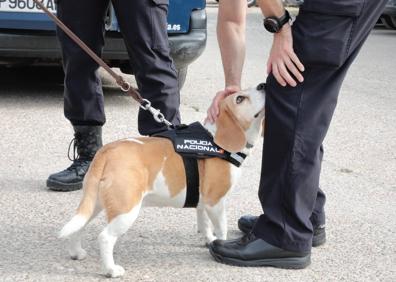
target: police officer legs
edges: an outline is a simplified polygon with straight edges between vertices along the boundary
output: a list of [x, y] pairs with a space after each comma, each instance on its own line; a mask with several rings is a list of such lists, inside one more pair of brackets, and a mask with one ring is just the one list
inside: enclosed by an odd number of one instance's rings
[[[306, 0], [301, 8], [300, 13], [292, 28], [293, 46], [295, 53], [304, 65], [303, 80], [299, 78], [301, 69], [292, 52], [288, 52], [289, 57], [278, 56], [282, 50], [275, 50], [283, 39], [276, 36], [270, 58], [270, 74], [267, 79], [266, 96], [266, 112], [264, 144], [259, 196], [264, 212], [259, 218], [250, 218], [250, 222], [255, 223], [250, 232], [240, 239], [224, 241], [216, 240], [210, 246], [211, 253], [217, 261], [240, 266], [272, 266], [284, 268], [303, 268], [309, 265], [311, 248], [316, 229], [324, 225], [324, 193], [318, 188], [323, 150], [321, 145], [327, 132], [336, 104], [341, 85], [349, 67], [378, 19], [387, 1], [383, 0], [352, 1]], [[274, 2], [262, 0], [260, 6], [269, 17], [268, 10], [275, 11]], [[301, 83], [294, 83], [296, 78]], [[285, 66], [286, 73], [281, 69]]]
[[[167, 0], [136, 0], [132, 1], [112, 1], [128, 52], [139, 90], [144, 98], [149, 99], [154, 107], [161, 110], [167, 120], [175, 124], [180, 124], [179, 105], [180, 101], [176, 71], [170, 56], [167, 33], [167, 20], [168, 4]], [[65, 117], [70, 120], [75, 132], [74, 147], [78, 157], [73, 160], [73, 164], [64, 171], [50, 175], [47, 181], [47, 185], [50, 189], [58, 191], [72, 191], [82, 188], [82, 181], [92, 159], [96, 152], [102, 145], [101, 128], [105, 122], [104, 103], [101, 81], [98, 72], [98, 65], [62, 31], [58, 29], [58, 37], [62, 47], [63, 65], [65, 73], [64, 106]], [[104, 46], [105, 16], [110, 0], [58, 0], [58, 17], [89, 46], [100, 57]], [[138, 129], [141, 134], [148, 135], [166, 130], [166, 126], [155, 122], [150, 114], [141, 110], [138, 117]]]

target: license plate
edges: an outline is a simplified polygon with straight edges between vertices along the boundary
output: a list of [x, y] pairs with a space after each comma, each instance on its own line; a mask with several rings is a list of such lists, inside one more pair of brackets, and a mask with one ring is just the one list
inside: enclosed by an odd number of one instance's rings
[[[32, 0], [0, 0], [0, 12], [32, 12], [39, 13], [43, 12], [41, 8]], [[50, 10], [52, 13], [56, 13], [56, 9], [55, 0], [40, 0], [46, 8]]]

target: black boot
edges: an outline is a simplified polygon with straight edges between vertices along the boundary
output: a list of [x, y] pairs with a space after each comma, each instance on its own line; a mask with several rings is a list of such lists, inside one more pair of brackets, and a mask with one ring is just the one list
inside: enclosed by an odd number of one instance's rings
[[95, 154], [102, 146], [102, 126], [73, 126], [75, 132], [74, 137], [69, 147], [69, 156], [71, 145], [74, 141], [73, 150], [73, 158], [68, 157], [73, 162], [71, 166], [64, 170], [55, 174], [51, 174], [47, 180], [47, 187], [52, 190], [65, 192], [78, 190], [82, 188], [83, 179]]

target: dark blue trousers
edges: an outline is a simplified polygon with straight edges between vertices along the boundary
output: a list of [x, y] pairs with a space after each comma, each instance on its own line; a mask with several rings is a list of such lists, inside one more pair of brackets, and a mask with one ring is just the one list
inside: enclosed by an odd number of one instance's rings
[[[130, 0], [126, 1], [112, 1], [128, 52], [139, 90], [144, 98], [149, 99], [154, 107], [160, 109], [167, 119], [175, 124], [180, 124], [179, 105], [180, 101], [176, 70], [171, 59], [167, 33], [167, 22], [168, 0]], [[64, 109], [66, 118], [70, 120], [73, 125], [103, 125], [105, 122], [104, 103], [101, 80], [98, 74], [98, 65], [65, 34], [58, 28], [58, 37], [62, 47], [63, 63], [65, 74]], [[86, 43], [97, 55], [101, 56], [104, 45], [104, 22], [106, 10], [111, 0], [58, 0], [58, 15], [62, 21]], [[167, 128], [163, 125], [155, 122], [149, 113], [140, 110], [138, 120], [139, 132], [144, 135], [154, 134]]]
[[271, 74], [267, 79], [265, 133], [259, 196], [264, 212], [260, 217], [253, 231], [255, 235], [274, 245], [287, 250], [305, 252], [310, 252], [314, 228], [325, 224], [325, 215], [324, 211], [325, 195], [318, 187], [323, 153], [322, 143], [329, 127], [337, 101], [339, 91], [348, 69], [356, 57], [360, 49], [383, 10], [387, 0], [305, 0], [298, 16], [292, 27], [294, 44], [294, 49], [305, 67], [303, 83], [299, 83], [297, 87], [281, 87]]

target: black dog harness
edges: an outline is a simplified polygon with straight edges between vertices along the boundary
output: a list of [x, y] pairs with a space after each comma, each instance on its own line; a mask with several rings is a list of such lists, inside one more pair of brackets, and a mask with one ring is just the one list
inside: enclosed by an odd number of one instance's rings
[[174, 129], [166, 131], [154, 135], [152, 136], [166, 138], [172, 141], [175, 151], [182, 156], [186, 174], [187, 189], [187, 193], [184, 207], [197, 207], [199, 200], [199, 182], [198, 159], [202, 159], [218, 157], [229, 162], [238, 167], [240, 166], [246, 157], [246, 155], [242, 153], [231, 153], [223, 149], [215, 144], [212, 134], [205, 129], [198, 121], [189, 125], [177, 125]]

